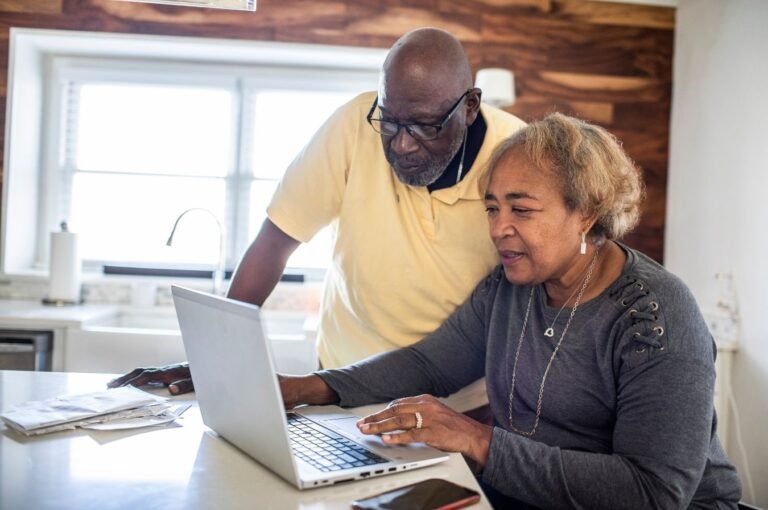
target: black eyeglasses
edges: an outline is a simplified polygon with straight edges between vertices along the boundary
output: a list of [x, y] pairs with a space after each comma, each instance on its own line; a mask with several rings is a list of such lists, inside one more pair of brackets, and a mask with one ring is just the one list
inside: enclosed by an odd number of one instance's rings
[[415, 139], [421, 141], [427, 141], [436, 139], [445, 125], [457, 110], [460, 104], [473, 89], [467, 89], [458, 99], [445, 116], [442, 121], [437, 124], [403, 123], [376, 118], [371, 118], [378, 104], [378, 95], [374, 100], [371, 108], [366, 117], [368, 122], [376, 132], [386, 136], [396, 136], [401, 128], [405, 128], [409, 135]]

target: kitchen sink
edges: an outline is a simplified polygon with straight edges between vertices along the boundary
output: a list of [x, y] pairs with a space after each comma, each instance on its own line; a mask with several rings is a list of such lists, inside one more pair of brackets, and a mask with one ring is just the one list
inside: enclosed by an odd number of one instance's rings
[[149, 309], [124, 307], [126, 308], [119, 308], [114, 314], [105, 316], [88, 323], [85, 328], [89, 329], [98, 328], [118, 329], [145, 330], [164, 330], [178, 334], [179, 328], [176, 316], [175, 311], [172, 307], [157, 307]]
[[[88, 322], [81, 327], [68, 329], [64, 363], [66, 371], [95, 372], [124, 372], [138, 366], [155, 366], [178, 362], [186, 359], [176, 316], [173, 307], [140, 308], [136, 307], [118, 307], [114, 312]], [[315, 350], [316, 322], [314, 317], [302, 312], [264, 310], [262, 316], [277, 370], [282, 373], [303, 374], [317, 369], [317, 359]]]
[[[179, 328], [175, 310], [171, 307], [136, 308], [132, 307], [120, 307], [112, 314], [103, 316], [88, 323], [82, 328], [92, 330], [105, 330], [109, 329], [132, 330], [143, 330], [164, 331], [175, 334], [179, 334]], [[295, 337], [305, 337], [308, 329], [314, 333], [313, 318], [302, 312], [278, 311], [267, 311], [262, 312], [265, 328], [269, 336], [278, 336], [286, 338]]]

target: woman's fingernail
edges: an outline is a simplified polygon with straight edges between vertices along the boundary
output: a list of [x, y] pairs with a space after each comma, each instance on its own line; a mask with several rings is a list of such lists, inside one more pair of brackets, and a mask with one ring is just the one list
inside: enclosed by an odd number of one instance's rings
[[370, 427], [370, 424], [365, 423], [361, 425], [360, 429], [365, 432], [369, 431]]

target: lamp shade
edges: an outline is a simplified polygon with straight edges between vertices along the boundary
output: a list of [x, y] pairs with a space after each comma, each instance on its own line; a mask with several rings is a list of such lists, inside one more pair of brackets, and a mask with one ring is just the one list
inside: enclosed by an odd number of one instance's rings
[[484, 68], [477, 71], [475, 86], [482, 90], [482, 100], [487, 103], [502, 108], [511, 106], [515, 101], [514, 74], [510, 70], [499, 68]]

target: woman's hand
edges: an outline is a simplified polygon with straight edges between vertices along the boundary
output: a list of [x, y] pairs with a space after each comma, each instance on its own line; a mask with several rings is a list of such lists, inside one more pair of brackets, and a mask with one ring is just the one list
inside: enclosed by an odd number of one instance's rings
[[285, 410], [289, 410], [301, 404], [318, 405], [338, 403], [338, 395], [327, 385], [323, 379], [316, 375], [292, 376], [278, 374], [278, 379], [284, 403]]
[[477, 462], [480, 466], [484, 466], [487, 460], [493, 429], [451, 409], [429, 394], [395, 400], [385, 409], [362, 419], [356, 424], [363, 434], [380, 434], [386, 444], [403, 444], [415, 442], [422, 442], [441, 450], [461, 453]]

